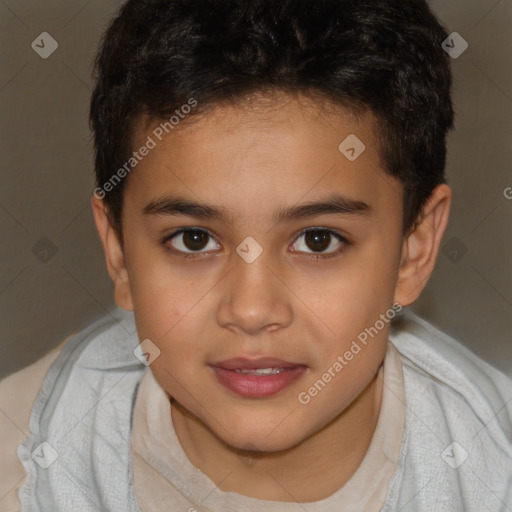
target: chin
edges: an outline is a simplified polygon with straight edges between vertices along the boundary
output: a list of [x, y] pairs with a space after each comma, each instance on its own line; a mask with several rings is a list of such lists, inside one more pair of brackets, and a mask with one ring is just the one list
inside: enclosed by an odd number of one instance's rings
[[236, 443], [233, 442], [233, 439], [225, 440], [233, 450], [245, 453], [246, 451], [250, 456], [250, 452], [263, 452], [274, 453], [288, 450], [296, 446], [300, 441], [296, 442], [288, 436], [286, 439], [275, 439], [271, 440], [254, 436], [249, 435], [238, 438]]
[[275, 421], [267, 421], [263, 422], [256, 420], [247, 425], [247, 418], [240, 422], [229, 421], [230, 428], [227, 432], [221, 428], [212, 429], [212, 425], [208, 425], [221, 440], [235, 450], [267, 452], [277, 452], [287, 450], [294, 447], [307, 437], [305, 432], [297, 425], [286, 424], [282, 423], [277, 425]]

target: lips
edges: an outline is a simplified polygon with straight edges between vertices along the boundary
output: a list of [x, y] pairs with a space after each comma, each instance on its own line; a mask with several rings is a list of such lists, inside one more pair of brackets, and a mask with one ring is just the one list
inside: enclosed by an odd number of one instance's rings
[[261, 358], [257, 359], [236, 358], [215, 363], [210, 365], [219, 383], [232, 392], [246, 398], [263, 398], [272, 396], [284, 390], [304, 374], [307, 369], [306, 365], [274, 358]]

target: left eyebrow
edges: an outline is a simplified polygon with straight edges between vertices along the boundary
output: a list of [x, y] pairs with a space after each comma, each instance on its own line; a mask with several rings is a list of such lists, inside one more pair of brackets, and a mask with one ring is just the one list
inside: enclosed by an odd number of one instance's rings
[[[328, 214], [355, 215], [369, 215], [372, 211], [371, 206], [362, 201], [351, 199], [340, 195], [334, 194], [322, 200], [279, 209], [274, 212], [273, 218], [275, 223], [281, 223]], [[167, 196], [152, 201], [143, 208], [143, 214], [150, 215], [190, 216], [199, 219], [217, 219], [232, 225], [234, 217], [225, 207], [212, 205], [200, 202], [193, 202], [183, 198]]]

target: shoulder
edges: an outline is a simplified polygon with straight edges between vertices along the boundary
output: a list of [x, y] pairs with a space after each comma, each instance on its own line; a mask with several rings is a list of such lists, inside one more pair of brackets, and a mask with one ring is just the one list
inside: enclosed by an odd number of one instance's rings
[[73, 333], [47, 354], [29, 366], [12, 374], [0, 381], [0, 421], [2, 436], [2, 440], [0, 444], [0, 459], [2, 463], [0, 467], [0, 495], [5, 496], [2, 501], [3, 510], [10, 511], [19, 510], [19, 502], [17, 498], [17, 491], [25, 479], [25, 472], [16, 452], [18, 445], [28, 435], [30, 413], [45, 376], [51, 366], [58, 357], [66, 343], [72, 338]]
[[[437, 389], [440, 394], [450, 393], [453, 398], [457, 397], [461, 403], [466, 403], [477, 417], [486, 423], [489, 419], [488, 414], [494, 416], [504, 408], [512, 412], [512, 379], [477, 356], [459, 342], [414, 313], [408, 311], [392, 325], [389, 338], [401, 354], [401, 358], [406, 371], [417, 376], [417, 380]], [[509, 433], [512, 426], [509, 417], [502, 416], [503, 426]]]
[[50, 419], [55, 409], [60, 407], [60, 401], [66, 398], [73, 404], [77, 399], [83, 401], [87, 392], [87, 398], [93, 400], [96, 395], [101, 394], [103, 388], [110, 380], [115, 379], [119, 370], [131, 371], [140, 369], [141, 365], [135, 351], [139, 344], [134, 321], [133, 314], [117, 311], [115, 317], [111, 314], [104, 315], [73, 336], [64, 346], [58, 357], [48, 370], [34, 405], [29, 425], [31, 433], [39, 434], [43, 423]]
[[474, 439], [479, 439], [479, 451], [492, 450], [512, 458], [512, 379], [480, 358], [463, 345], [422, 318], [408, 311], [398, 319], [391, 329], [389, 339], [399, 351], [403, 367], [406, 397], [411, 407], [416, 406], [415, 413], [427, 424], [431, 424], [435, 432], [442, 432], [441, 423], [452, 437], [471, 439], [471, 447], [476, 449], [477, 445]]
[[[84, 329], [69, 336], [45, 356], [29, 366], [7, 377], [0, 382], [0, 429], [2, 433], [0, 447], [0, 496], [6, 496], [2, 500], [2, 510], [10, 511], [19, 510], [20, 506], [18, 491], [26, 479], [26, 471], [20, 459], [19, 447], [35, 433], [39, 434], [41, 417], [51, 410], [48, 406], [58, 403], [67, 387], [68, 380], [74, 369], [81, 368], [84, 373], [91, 374], [90, 369], [99, 369], [98, 375], [101, 379], [102, 370], [117, 369], [139, 363], [132, 353], [137, 344], [136, 331], [132, 316], [121, 312], [114, 312], [117, 318], [107, 315], [94, 322]], [[74, 385], [73, 390], [81, 393], [84, 389]]]
[[512, 476], [512, 379], [478, 357], [457, 341], [417, 315], [407, 311], [393, 324], [388, 339], [398, 349], [402, 363], [405, 390], [406, 420], [398, 470], [391, 485], [387, 510], [396, 510], [399, 506], [414, 506], [414, 510], [465, 510], [469, 512], [484, 510], [498, 510], [500, 504], [510, 501], [510, 480]]
[[[139, 382], [147, 367], [142, 358], [132, 313], [121, 319], [106, 315], [73, 337], [65, 346], [57, 359], [48, 370], [32, 409], [29, 422], [29, 434], [18, 447], [17, 454], [27, 474], [26, 481], [17, 494], [21, 504], [27, 506], [35, 501], [46, 510], [69, 509], [69, 498], [73, 495], [73, 509], [78, 510], [89, 510], [90, 492], [94, 492], [110, 511], [115, 504], [130, 496], [131, 486], [130, 474], [125, 472], [130, 466], [131, 446], [130, 442], [131, 422], [134, 402]], [[76, 486], [84, 492], [76, 494]], [[70, 481], [68, 471], [73, 476]]]

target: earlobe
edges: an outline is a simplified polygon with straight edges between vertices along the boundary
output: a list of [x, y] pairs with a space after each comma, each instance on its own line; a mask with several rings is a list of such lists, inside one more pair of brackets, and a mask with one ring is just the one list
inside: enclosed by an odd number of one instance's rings
[[436, 187], [427, 201], [415, 227], [403, 243], [400, 267], [395, 295], [395, 301], [405, 307], [416, 300], [426, 285], [435, 265], [441, 241], [448, 222], [452, 193], [449, 185], [441, 184]]
[[125, 263], [125, 257], [118, 236], [111, 224], [109, 219], [107, 206], [103, 200], [93, 196], [91, 200], [91, 204], [96, 227], [102, 243], [105, 255], [107, 270], [114, 284], [115, 296], [116, 303], [123, 309], [133, 311], [133, 306], [128, 272]]

